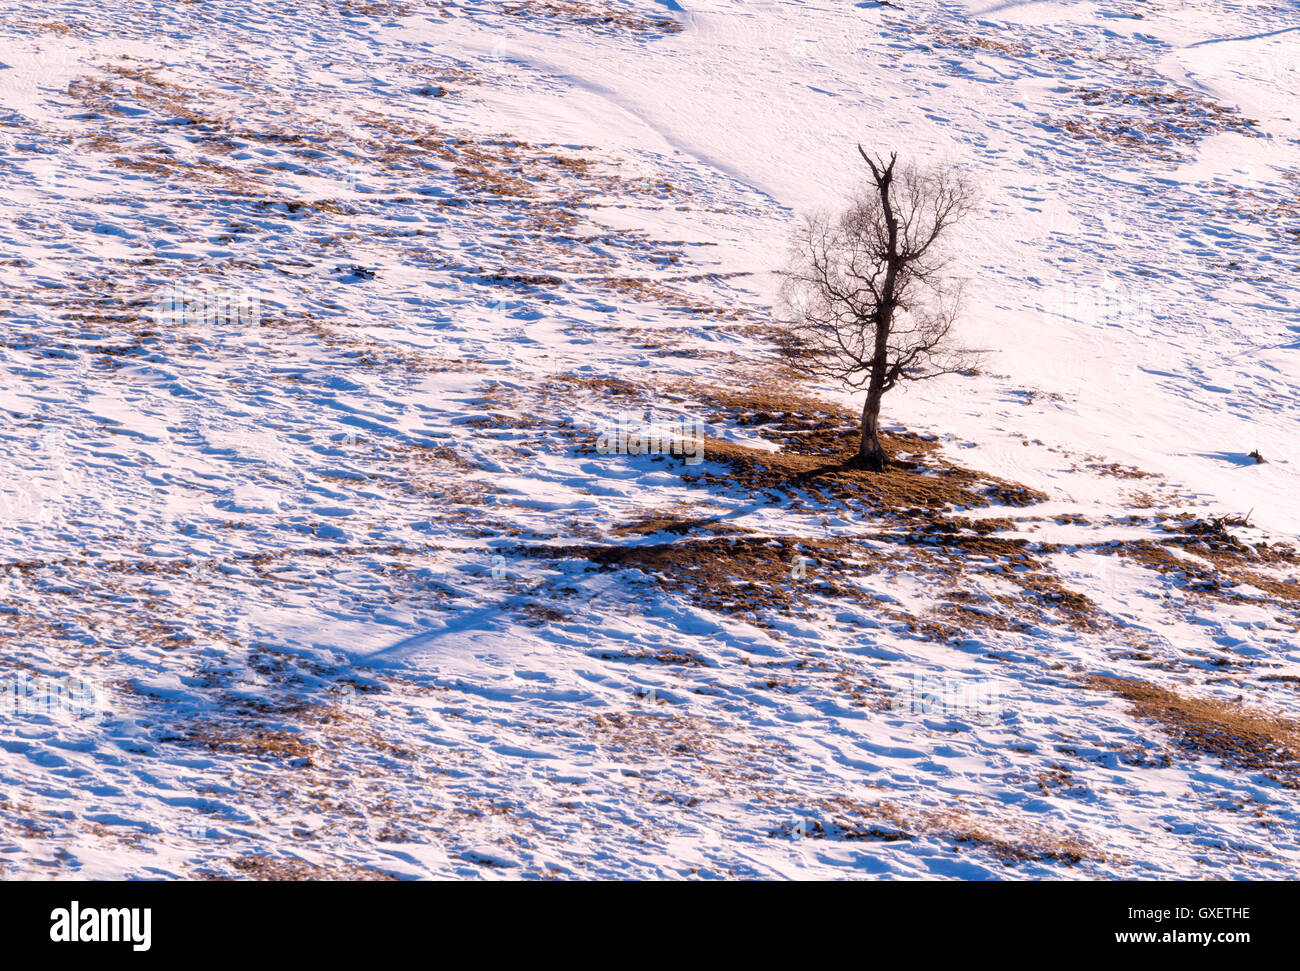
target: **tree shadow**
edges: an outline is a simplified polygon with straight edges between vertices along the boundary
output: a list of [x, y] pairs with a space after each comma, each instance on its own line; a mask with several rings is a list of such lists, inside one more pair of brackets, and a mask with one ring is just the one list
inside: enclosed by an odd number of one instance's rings
[[1259, 464], [1252, 453], [1219, 451], [1221, 452], [1196, 453], [1197, 457], [1226, 462], [1239, 467], [1249, 467]]
[[793, 476], [792, 481], [801, 483], [836, 474], [850, 473], [860, 475], [879, 475], [892, 471], [905, 471], [914, 470], [919, 467], [917, 463], [890, 457], [886, 459], [884, 469], [874, 469], [855, 454], [845, 459], [798, 472]]
[[1300, 26], [1291, 26], [1267, 32], [1233, 37], [1213, 38], [1189, 44], [1188, 49], [1211, 44], [1246, 41], [1269, 38], [1293, 31], [1300, 30]]

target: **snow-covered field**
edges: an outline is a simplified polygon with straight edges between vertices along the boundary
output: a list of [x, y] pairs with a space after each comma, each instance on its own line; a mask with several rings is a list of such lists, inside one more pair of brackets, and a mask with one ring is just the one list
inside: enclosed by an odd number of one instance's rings
[[[685, 0], [453, 2], [71, 2], [0, 3], [0, 871], [7, 877], [611, 877], [1274, 878], [1300, 875], [1300, 457], [1300, 2], [902, 2]], [[885, 398], [898, 470], [808, 474], [852, 442], [855, 397], [782, 371], [770, 309], [792, 226], [803, 212], [834, 205], [863, 177], [857, 145], [966, 169], [983, 196], [956, 249], [967, 296], [960, 338], [987, 351], [979, 372], [919, 384]], [[626, 432], [670, 436], [685, 455], [625, 454]]]

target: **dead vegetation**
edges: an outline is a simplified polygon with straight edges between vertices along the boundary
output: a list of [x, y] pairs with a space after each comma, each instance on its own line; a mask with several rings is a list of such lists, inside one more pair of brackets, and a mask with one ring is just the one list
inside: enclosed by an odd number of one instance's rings
[[[1014, 525], [1006, 516], [970, 520], [953, 514], [963, 509], [1027, 505], [1046, 497], [1032, 489], [952, 465], [943, 457], [935, 440], [900, 432], [884, 436], [896, 460], [884, 474], [845, 466], [857, 446], [849, 412], [815, 398], [783, 391], [736, 391], [689, 383], [674, 389], [670, 402], [681, 408], [697, 401], [710, 422], [756, 433], [780, 448], [765, 449], [719, 438], [705, 438], [703, 467], [681, 466], [682, 481], [732, 493], [738, 488], [786, 505], [790, 511], [813, 520], [830, 508], [849, 509], [875, 527], [850, 536], [763, 535], [687, 504], [647, 510], [635, 518], [606, 525], [601, 543], [534, 545], [513, 548], [507, 554], [545, 561], [583, 559], [599, 570], [639, 571], [644, 579], [710, 610], [753, 617], [759, 626], [772, 626], [775, 616], [851, 602], [890, 619], [915, 636], [946, 641], [966, 640], [979, 631], [1030, 631], [1064, 624], [1076, 630], [1096, 630], [1107, 622], [1096, 602], [1062, 582], [1043, 557], [1057, 548], [995, 534]], [[884, 576], [901, 574], [949, 589], [930, 612], [920, 616], [888, 604], [870, 588]], [[562, 375], [551, 382], [559, 391], [584, 389], [638, 408], [656, 400], [650, 388], [626, 380]], [[526, 409], [513, 390], [504, 388], [510, 407]], [[663, 534], [680, 538], [647, 544], [636, 539]]]
[[904, 25], [902, 29], [918, 37], [923, 49], [930, 47], [960, 51], [967, 54], [994, 53], [1009, 59], [1023, 61], [1029, 67], [1040, 61], [1053, 62], [1053, 72], [1061, 70], [1057, 64], [1091, 67], [1098, 65], [1118, 70], [1129, 77], [1141, 78], [1154, 76], [1154, 72], [1139, 60], [1136, 52], [1103, 36], [1093, 43], [1071, 41], [1057, 36], [1044, 41], [1037, 30], [1027, 26], [1016, 28], [1005, 25], [996, 36], [922, 23]]
[[271, 726], [250, 726], [237, 730], [226, 730], [219, 727], [195, 724], [183, 736], [165, 737], [161, 741], [202, 748], [219, 753], [230, 753], [260, 759], [272, 759], [284, 762], [309, 763], [314, 747], [299, 734]]
[[[1097, 630], [1107, 621], [1096, 603], [1085, 595], [1066, 586], [1025, 540], [1004, 539], [973, 533], [878, 532], [849, 537], [821, 538], [742, 535], [705, 517], [698, 520], [666, 517], [651, 519], [658, 531], [679, 533], [684, 538], [662, 543], [547, 545], [515, 548], [511, 553], [543, 561], [573, 559], [589, 561], [598, 571], [637, 570], [651, 583], [712, 611], [746, 617], [757, 626], [772, 627], [778, 616], [854, 603], [890, 620], [914, 636], [932, 640], [961, 641], [986, 630], [1026, 631], [1064, 626], [1078, 630]], [[892, 604], [875, 589], [898, 574], [923, 583], [947, 586], [949, 593], [938, 599], [932, 613], [917, 615]], [[988, 592], [986, 584], [1001, 585], [1012, 592]], [[715, 533], [707, 539], [686, 534]]]
[[[416, 11], [412, 4], [390, 0], [342, 0], [338, 12], [344, 16], [368, 16], [386, 18], [398, 18], [412, 15]], [[438, 9], [445, 9], [442, 4], [437, 4]]]
[[[722, 306], [692, 295], [683, 288], [674, 284], [674, 278], [624, 277], [591, 277], [582, 281], [598, 290], [609, 292], [640, 301], [661, 303], [666, 309], [694, 316], [727, 321], [740, 321], [752, 315], [747, 308]], [[695, 282], [699, 277], [692, 277], [689, 282]]]
[[312, 863], [296, 857], [283, 856], [277, 857], [250, 854], [233, 858], [227, 862], [237, 872], [235, 877], [224, 876], [204, 867], [197, 870], [196, 875], [199, 879], [212, 880], [236, 879], [272, 881], [382, 881], [397, 880], [396, 876], [371, 867], [340, 863], [325, 865]]
[[724, 522], [721, 517], [704, 514], [686, 507], [672, 510], [650, 511], [626, 522], [616, 524], [609, 530], [613, 536], [650, 536], [659, 533], [669, 533], [679, 535], [691, 533], [720, 536], [744, 534], [747, 529]]
[[792, 750], [782, 742], [769, 739], [757, 741], [707, 718], [683, 713], [672, 706], [656, 702], [652, 696], [645, 696], [637, 706], [623, 711], [603, 712], [582, 720], [576, 727], [580, 734], [597, 745], [604, 758], [645, 767], [686, 766], [693, 788], [731, 789], [754, 784], [767, 790], [774, 782], [770, 765], [760, 764], [774, 760], [779, 764], [792, 757]]
[[607, 3], [572, 0], [516, 0], [503, 6], [500, 12], [508, 17], [554, 22], [584, 28], [595, 32], [611, 34], [628, 33], [639, 35], [659, 35], [675, 33], [681, 30], [681, 25], [668, 17], [644, 17], [625, 7]]
[[1049, 119], [1050, 124], [1078, 138], [1090, 140], [1167, 161], [1179, 161], [1183, 156], [1182, 149], [1209, 135], [1226, 132], [1263, 137], [1254, 120], [1243, 117], [1237, 109], [1223, 106], [1192, 90], [1179, 88], [1082, 88], [1067, 87], [1065, 91], [1080, 100], [1086, 109], [1083, 116]]
[[978, 51], [997, 53], [1013, 57], [1024, 57], [1030, 55], [1032, 48], [1026, 41], [1019, 39], [1003, 39], [988, 37], [966, 32], [959, 32], [941, 28], [934, 28], [926, 26], [916, 26], [911, 29], [917, 32], [925, 33], [927, 42], [937, 47], [973, 52]]
[[1133, 466], [1123, 465], [1113, 462], [1094, 461], [1087, 463], [1084, 468], [1098, 475], [1120, 479], [1136, 479], [1155, 478], [1152, 474], [1143, 471]]
[[[861, 559], [850, 560], [852, 546], [844, 541], [804, 541], [767, 537], [727, 537], [711, 539], [691, 539], [673, 543], [617, 546], [599, 545], [531, 546], [519, 552], [538, 559], [584, 559], [604, 570], [639, 570], [663, 586], [686, 597], [694, 604], [724, 613], [751, 615], [764, 610], [789, 611], [797, 607], [806, 607], [813, 596], [872, 603], [877, 599], [851, 584], [850, 578], [867, 566]], [[800, 557], [816, 561], [813, 577], [805, 583], [796, 577]]]
[[[1269, 179], [1267, 183], [1253, 186], [1229, 182], [1216, 184], [1213, 189], [1222, 201], [1221, 215], [1259, 225], [1277, 239], [1290, 244], [1300, 243], [1300, 225], [1296, 222], [1300, 214], [1300, 171], [1281, 172], [1281, 181]], [[1243, 271], [1243, 264], [1235, 260], [1215, 268]], [[1265, 274], [1252, 278], [1261, 281], [1272, 280], [1273, 275]]]
[[1291, 544], [1262, 540], [1250, 544], [1232, 534], [1229, 528], [1249, 525], [1246, 518], [1229, 514], [1200, 518], [1184, 513], [1171, 517], [1159, 517], [1161, 530], [1171, 535], [1166, 539], [1114, 541], [1090, 547], [1096, 552], [1106, 555], [1117, 555], [1134, 561], [1179, 583], [1188, 593], [1216, 598], [1226, 602], [1252, 601], [1255, 597], [1247, 588], [1252, 588], [1275, 598], [1279, 606], [1290, 605], [1293, 611], [1300, 607], [1300, 557]]
[[[698, 402], [698, 413], [707, 424], [751, 431], [778, 447], [770, 449], [747, 445], [730, 438], [706, 437], [702, 443], [705, 461], [730, 467], [725, 474], [711, 468], [683, 471], [683, 479], [729, 490], [740, 487], [756, 493], [777, 493], [799, 505], [811, 499], [835, 504], [855, 503], [902, 517], [930, 518], [944, 511], [1001, 505], [1026, 506], [1043, 500], [1047, 496], [1029, 487], [959, 467], [941, 457], [936, 439], [902, 431], [882, 433], [882, 440], [894, 460], [884, 473], [868, 472], [849, 464], [857, 449], [857, 418], [845, 408], [777, 386], [772, 391], [732, 390], [719, 386], [689, 383], [674, 389], [673, 401], [682, 406]], [[620, 384], [620, 395], [653, 401], [644, 391], [638, 396], [630, 382]]]
[[883, 473], [868, 472], [851, 464], [856, 448], [855, 431], [840, 433], [840, 452], [806, 454], [772, 451], [725, 439], [705, 438], [703, 452], [706, 462], [729, 465], [730, 471], [725, 475], [708, 468], [698, 472], [683, 472], [683, 479], [726, 490], [742, 487], [753, 493], [775, 493], [790, 497], [800, 495], [834, 505], [856, 505], [905, 517], [926, 518], [941, 512], [995, 505], [1026, 506], [1045, 500], [1046, 495], [1028, 487], [937, 460], [935, 441], [908, 432], [880, 433], [883, 446], [895, 457]]
[[1103, 862], [1112, 861], [1111, 857], [1080, 836], [1056, 831], [992, 812], [974, 812], [962, 806], [940, 809], [901, 806], [893, 802], [878, 800], [866, 803], [840, 796], [817, 803], [818, 818], [781, 826], [772, 835], [851, 841], [912, 841], [926, 836], [952, 842], [954, 851], [961, 845], [986, 852], [1002, 863], [1055, 862], [1073, 866], [1085, 861]]
[[[686, 242], [648, 239], [642, 232], [590, 226], [587, 213], [593, 208], [686, 197], [684, 191], [657, 175], [596, 155], [590, 147], [534, 144], [507, 135], [460, 131], [345, 107], [339, 112], [355, 124], [332, 124], [322, 117], [302, 115], [296, 125], [250, 96], [229, 108], [215, 109], [199, 87], [162, 65], [125, 56], [71, 82], [67, 92], [83, 106], [88, 133], [80, 144], [119, 172], [127, 191], [134, 180], [149, 178], [169, 195], [181, 225], [235, 249], [266, 246], [268, 233], [281, 234], [266, 218], [283, 214], [286, 232], [298, 221], [354, 224], [352, 230], [313, 234], [298, 260], [269, 262], [280, 275], [307, 280], [318, 263], [349, 257], [368, 223], [379, 223], [373, 234], [400, 251], [402, 260], [425, 264], [485, 288], [548, 300], [562, 291], [614, 292], [631, 300], [656, 302], [688, 316], [738, 321], [741, 311], [715, 305], [692, 291], [707, 275], [648, 276], [636, 270], [684, 265]], [[499, 242], [490, 249], [499, 261], [494, 267], [458, 260], [419, 231], [393, 227], [386, 214], [424, 201], [392, 190], [427, 179], [434, 166], [452, 191], [439, 191], [432, 202], [456, 218], [495, 228]], [[86, 281], [85, 311], [67, 294], [34, 294], [39, 299], [56, 299], [66, 319], [100, 324], [148, 338], [147, 300], [131, 272], [107, 276], [115, 293], [103, 297], [104, 275]], [[266, 271], [267, 260], [160, 260], [143, 247], [141, 257], [125, 259], [129, 270], [220, 280], [227, 287], [240, 280], [257, 292], [256, 271]], [[326, 158], [322, 175], [338, 180], [339, 194], [312, 199], [286, 189], [278, 174]], [[482, 78], [455, 64], [427, 66], [424, 76], [464, 87]], [[205, 224], [190, 198], [195, 192], [218, 201], [229, 216], [217, 226]], [[180, 155], [158, 137], [179, 125], [205, 151]], [[235, 155], [250, 142], [277, 153], [263, 165], [242, 164]], [[304, 322], [316, 331], [338, 329], [313, 316]], [[432, 98], [450, 93], [441, 83], [424, 87]], [[287, 318], [262, 321], [275, 330], [293, 322]]]
[[1300, 724], [1292, 720], [1227, 701], [1189, 696], [1147, 682], [1094, 675], [1083, 678], [1085, 687], [1112, 692], [1129, 702], [1136, 716], [1160, 725], [1180, 749], [1194, 755], [1209, 755], [1251, 772], [1257, 772], [1287, 788], [1300, 788]]

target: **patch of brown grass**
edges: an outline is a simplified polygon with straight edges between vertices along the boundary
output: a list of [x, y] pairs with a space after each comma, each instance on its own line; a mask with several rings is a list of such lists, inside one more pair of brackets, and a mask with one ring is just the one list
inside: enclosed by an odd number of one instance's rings
[[650, 512], [628, 522], [615, 525], [609, 532], [615, 536], [641, 535], [646, 536], [662, 533], [681, 535], [693, 532], [714, 535], [741, 535], [747, 532], [746, 528], [719, 521], [717, 517], [693, 515], [682, 509]]
[[[541, 558], [577, 558], [589, 560], [602, 569], [635, 569], [653, 577], [666, 588], [683, 595], [699, 606], [725, 613], [753, 615], [764, 608], [785, 611], [808, 605], [813, 595], [875, 603], [875, 598], [842, 580], [865, 571], [871, 554], [843, 540], [794, 540], [782, 537], [726, 537], [630, 546], [588, 545], [527, 547], [521, 552]], [[810, 579], [799, 579], [793, 574], [797, 556], [810, 558]], [[832, 570], [841, 580], [827, 578]]]
[[235, 753], [259, 758], [285, 760], [310, 759], [315, 747], [300, 735], [286, 730], [267, 726], [252, 726], [242, 729], [198, 725], [189, 729], [185, 735], [171, 740], [183, 745], [201, 747], [216, 752]]
[[[785, 494], [808, 491], [827, 501], [862, 501], [876, 508], [909, 515], [927, 515], [942, 510], [977, 508], [996, 504], [1023, 506], [1046, 500], [1046, 495], [1029, 487], [935, 460], [922, 462], [895, 458], [883, 473], [872, 472], [852, 466], [855, 451], [806, 454], [766, 450], [723, 439], [705, 437], [702, 451], [705, 461], [730, 465], [729, 476], [706, 470], [682, 475], [687, 482], [700, 481], [719, 488], [739, 485], [755, 492], [772, 491]], [[882, 444], [890, 455], [926, 453], [934, 447], [929, 441], [911, 433], [881, 433]], [[842, 437], [856, 448], [851, 431]]]
[[576, 0], [519, 0], [504, 6], [501, 11], [505, 16], [555, 21], [604, 33], [666, 34], [680, 31], [682, 26], [670, 18], [660, 17], [651, 18], [636, 14], [624, 7], [598, 2], [580, 2]]
[[393, 875], [370, 867], [347, 864], [317, 865], [297, 858], [245, 855], [229, 860], [230, 864], [240, 875], [236, 878], [225, 877], [211, 872], [199, 872], [200, 878], [210, 880], [245, 879], [277, 881], [386, 881], [399, 879]]
[[939, 809], [904, 807], [882, 800], [864, 803], [842, 797], [823, 800], [818, 806], [827, 816], [825, 822], [817, 821], [807, 828], [806, 836], [846, 840], [912, 840], [924, 834], [979, 848], [1005, 863], [1058, 862], [1073, 866], [1084, 861], [1108, 861], [1109, 857], [1080, 836], [1056, 831], [1015, 819], [974, 812], [963, 807]]
[[1300, 788], [1300, 723], [1235, 703], [1213, 699], [1190, 697], [1147, 682], [1091, 674], [1083, 679], [1084, 686], [1117, 694], [1131, 704], [1135, 715], [1163, 726], [1178, 747], [1192, 754], [1209, 754], [1252, 772], [1259, 772], [1288, 788]]
[[[514, 552], [539, 559], [585, 559], [601, 570], [638, 570], [653, 584], [687, 598], [692, 604], [722, 613], [744, 616], [757, 626], [772, 627], [764, 613], [806, 612], [824, 601], [865, 605], [926, 640], [961, 641], [982, 630], [1024, 631], [1035, 625], [1065, 625], [1076, 630], [1099, 630], [1106, 621], [1095, 601], [1064, 586], [1026, 540], [973, 534], [912, 532], [874, 532], [852, 537], [812, 538], [751, 535], [693, 536], [669, 542], [633, 545], [592, 544], [521, 547]], [[950, 593], [931, 615], [918, 616], [888, 604], [855, 581], [894, 570], [929, 583], [949, 585]], [[685, 533], [715, 531], [716, 524], [707, 518], [668, 517], [640, 527], [645, 530]], [[1018, 587], [1016, 595], [989, 595], [978, 585], [980, 576]]]
[[1237, 109], [1219, 105], [1198, 92], [1182, 88], [1161, 89], [1148, 87], [1065, 88], [1083, 102], [1086, 110], [1082, 116], [1051, 120], [1052, 124], [1077, 137], [1100, 142], [1130, 151], [1137, 151], [1161, 160], [1176, 161], [1181, 157], [1176, 148], [1190, 146], [1204, 136], [1225, 132], [1264, 137], [1254, 120], [1241, 116]]
[[1141, 470], [1135, 467], [1112, 462], [1089, 462], [1085, 468], [1099, 475], [1123, 479], [1131, 479], [1154, 478], [1153, 474]]
[[1094, 548], [1100, 553], [1120, 555], [1164, 575], [1182, 581], [1189, 592], [1233, 602], [1252, 599], [1234, 589], [1243, 585], [1253, 587], [1293, 607], [1300, 607], [1300, 585], [1294, 573], [1288, 577], [1276, 571], [1298, 568], [1300, 561], [1290, 544], [1264, 542], [1249, 544], [1230, 534], [1220, 521], [1183, 517], [1163, 524], [1164, 530], [1176, 534], [1169, 539], [1116, 542]]
[[[1004, 40], [967, 33], [959, 33], [944, 29], [934, 29], [929, 31], [929, 40], [934, 46], [973, 52], [979, 51], [1003, 54], [1014, 57], [1025, 57], [1031, 53], [1030, 44], [1017, 39]], [[916, 30], [929, 30], [924, 27], [917, 27]]]
[[339, 13], [354, 16], [395, 17], [404, 17], [409, 16], [414, 12], [411, 4], [391, 2], [391, 0], [343, 0]]
[[584, 282], [599, 290], [616, 292], [630, 299], [661, 304], [667, 309], [688, 314], [735, 321], [749, 316], [749, 311], [743, 308], [716, 305], [692, 296], [680, 288], [669, 285], [669, 281], [644, 277], [585, 277]]
[[[997, 503], [1022, 507], [1046, 499], [1046, 495], [1029, 487], [965, 469], [942, 459], [937, 439], [906, 432], [883, 432], [880, 440], [893, 461], [882, 474], [852, 467], [859, 439], [859, 415], [840, 405], [811, 397], [775, 381], [762, 388], [733, 388], [689, 383], [680, 390], [702, 404], [706, 421], [752, 429], [779, 449], [768, 450], [725, 439], [706, 438], [703, 457], [732, 466], [731, 480], [755, 491], [793, 492], [805, 488], [821, 494], [823, 499], [864, 499], [875, 506], [895, 511], [982, 507]], [[709, 471], [683, 476], [689, 481], [695, 478], [724, 487], [728, 480]]]

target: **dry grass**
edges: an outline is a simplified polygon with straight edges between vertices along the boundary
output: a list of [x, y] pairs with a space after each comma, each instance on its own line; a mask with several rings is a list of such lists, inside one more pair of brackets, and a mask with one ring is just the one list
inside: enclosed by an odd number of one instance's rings
[[1077, 44], [1067, 42], [1060, 38], [1053, 38], [1050, 44], [1034, 43], [1036, 31], [1031, 28], [1018, 28], [1023, 36], [1007, 37], [1008, 30], [1004, 27], [996, 37], [923, 24], [903, 26], [906, 31], [923, 36], [923, 44], [943, 49], [956, 50], [971, 54], [994, 53], [1011, 59], [1042, 60], [1083, 64], [1105, 65], [1134, 78], [1154, 77], [1154, 72], [1121, 47], [1110, 48], [1108, 44]]
[[239, 876], [227, 877], [207, 871], [199, 871], [197, 875], [202, 879], [211, 880], [244, 879], [275, 881], [386, 881], [399, 879], [391, 874], [369, 867], [346, 864], [317, 865], [292, 857], [275, 857], [255, 855], [244, 855], [228, 861]]
[[[841, 797], [821, 801], [817, 806], [826, 819], [806, 822], [804, 836], [840, 840], [910, 841], [922, 836], [938, 837], [985, 851], [1003, 863], [1056, 862], [1073, 866], [1084, 861], [1106, 861], [1111, 858], [1081, 837], [1026, 823], [1022, 820], [974, 812], [963, 807], [933, 809], [904, 807], [881, 800], [865, 803]], [[777, 831], [777, 835], [790, 835], [793, 828], [787, 825]]]
[[1031, 54], [1032, 49], [1028, 43], [1020, 39], [1005, 40], [968, 33], [961, 33], [940, 28], [930, 28], [922, 26], [913, 29], [920, 32], [928, 32], [927, 40], [934, 46], [971, 52], [988, 52], [1002, 54], [1013, 57], [1024, 57]]
[[93, 33], [93, 29], [81, 24], [48, 20], [42, 21], [33, 21], [14, 19], [6, 19], [5, 26], [11, 30], [20, 29], [33, 32], [54, 34], [60, 36], [77, 36]]
[[662, 304], [667, 309], [695, 316], [732, 321], [737, 321], [750, 316], [750, 311], [743, 308], [716, 305], [691, 295], [679, 287], [672, 286], [669, 280], [631, 276], [586, 278], [582, 281], [597, 289], [618, 294], [629, 299]]
[[[787, 505], [791, 512], [817, 518], [821, 502], [837, 503], [874, 520], [879, 529], [849, 538], [758, 534], [689, 504], [643, 510], [594, 533], [606, 542], [517, 547], [512, 554], [541, 560], [580, 559], [602, 570], [636, 570], [653, 584], [707, 609], [754, 618], [756, 625], [772, 627], [771, 613], [806, 612], [831, 603], [857, 603], [891, 619], [915, 636], [946, 641], [968, 640], [976, 631], [1025, 631], [1036, 625], [1066, 625], [1075, 630], [1097, 630], [1105, 621], [1093, 600], [1065, 586], [1039, 554], [1058, 552], [1053, 546], [993, 535], [1015, 524], [1003, 516], [970, 522], [952, 511], [1000, 504], [1022, 506], [1046, 498], [1035, 490], [953, 465], [944, 459], [937, 441], [901, 432], [884, 436], [896, 462], [885, 473], [871, 473], [846, 464], [856, 446], [856, 416], [833, 404], [775, 386], [762, 392], [690, 383], [674, 387], [666, 399], [676, 408], [703, 414], [711, 422], [747, 428], [781, 447], [768, 450], [718, 438], [705, 438], [702, 467], [681, 466], [682, 480], [732, 492], [738, 487]], [[950, 591], [931, 613], [916, 615], [883, 602], [861, 582], [875, 575], [902, 572]], [[570, 403], [576, 391], [590, 392], [624, 406], [659, 401], [650, 386], [621, 379], [561, 375], [549, 382], [548, 393]], [[507, 406], [528, 414], [540, 413], [514, 388], [488, 387], [488, 407]], [[579, 429], [567, 428], [582, 453], [594, 451]], [[646, 544], [636, 539], [664, 534], [682, 538]], [[981, 576], [1000, 589], [994, 594], [981, 587]]]
[[632, 12], [628, 8], [607, 3], [581, 2], [574, 0], [518, 0], [504, 6], [501, 11], [505, 16], [558, 22], [568, 25], [581, 27], [600, 33], [668, 34], [680, 31], [682, 27], [676, 21], [663, 17], [645, 17]]
[[757, 753], [765, 759], [789, 757], [790, 753], [784, 743], [765, 740], [760, 744], [707, 718], [682, 713], [670, 705], [654, 702], [647, 698], [640, 707], [620, 712], [600, 713], [580, 720], [571, 726], [581, 735], [597, 743], [608, 753], [625, 762], [666, 765], [690, 765], [693, 785], [722, 784], [729, 787], [751, 779], [766, 785], [773, 781], [769, 773], [753, 764]]
[[[1296, 225], [1300, 212], [1300, 170], [1282, 173], [1282, 182], [1266, 187], [1243, 186], [1230, 183], [1216, 186], [1216, 192], [1224, 201], [1220, 214], [1260, 225], [1269, 233], [1288, 243], [1300, 243], [1300, 225]], [[1215, 268], [1242, 270], [1242, 264], [1236, 260]], [[1270, 274], [1253, 277], [1261, 281], [1274, 279]]]
[[412, 4], [396, 2], [389, 0], [343, 0], [339, 13], [349, 16], [369, 16], [386, 18], [410, 16], [415, 11]]
[[[806, 454], [770, 451], [723, 439], [705, 438], [703, 454], [707, 462], [725, 464], [731, 468], [725, 476], [711, 470], [682, 474], [687, 482], [699, 481], [724, 490], [738, 485], [757, 493], [774, 492], [790, 496], [804, 491], [830, 503], [863, 503], [877, 509], [912, 516], [929, 516], [939, 511], [985, 507], [995, 504], [1024, 506], [1045, 500], [1046, 495], [1026, 486], [939, 461], [933, 456], [934, 442], [910, 433], [882, 433], [881, 440], [887, 452], [896, 456], [884, 473], [873, 473], [850, 465], [856, 451], [856, 431], [840, 433], [841, 449], [838, 453]], [[916, 455], [916, 460], [896, 458], [900, 454]]]
[[[697, 605], [723, 613], [753, 615], [765, 609], [785, 612], [807, 606], [813, 597], [827, 596], [846, 601], [875, 602], [874, 598], [845, 581], [868, 570], [870, 553], [854, 549], [852, 543], [842, 540], [797, 540], [768, 537], [724, 537], [657, 544], [620, 546], [596, 545], [532, 546], [519, 551], [528, 556], [547, 559], [572, 558], [585, 559], [605, 570], [640, 570], [666, 589], [682, 594]], [[795, 577], [796, 557], [810, 558], [812, 578], [806, 581]]]
[[[1065, 586], [1025, 540], [958, 532], [954, 523], [952, 532], [878, 532], [849, 537], [819, 538], [751, 535], [708, 517], [691, 518], [675, 513], [649, 518], [637, 528], [618, 527], [614, 536], [677, 533], [685, 538], [655, 544], [579, 544], [519, 547], [512, 553], [542, 560], [584, 559], [602, 571], [635, 570], [645, 575], [644, 581], [683, 597], [696, 606], [745, 618], [757, 626], [773, 628], [774, 615], [807, 614], [821, 605], [858, 604], [898, 624], [899, 629], [928, 640], [963, 641], [982, 631], [1025, 631], [1033, 626], [1066, 627], [1076, 630], [1098, 630], [1108, 623], [1095, 601]], [[875, 595], [865, 582], [901, 574], [947, 591], [931, 612], [921, 615], [910, 613]], [[987, 594], [980, 579], [1015, 586], [1016, 594]]]
[[181, 737], [163, 738], [163, 742], [173, 742], [183, 745], [203, 748], [216, 753], [231, 753], [261, 759], [273, 759], [285, 761], [309, 760], [314, 751], [314, 746], [301, 736], [293, 732], [268, 726], [251, 726], [241, 729], [195, 724]]
[[1130, 559], [1179, 583], [1191, 594], [1214, 597], [1230, 603], [1251, 600], [1250, 596], [1236, 588], [1243, 586], [1253, 587], [1276, 599], [1278, 604], [1300, 609], [1300, 584], [1295, 573], [1300, 567], [1300, 558], [1291, 544], [1263, 542], [1248, 544], [1232, 534], [1223, 519], [1199, 519], [1184, 513], [1175, 517], [1159, 517], [1163, 531], [1173, 534], [1169, 539], [1114, 542], [1095, 547], [1096, 552]]
[[717, 517], [701, 514], [688, 506], [673, 509], [649, 511], [632, 520], [614, 525], [609, 531], [615, 537], [636, 536], [647, 536], [663, 533], [682, 535], [689, 533], [701, 533], [714, 536], [739, 535], [746, 533], [746, 529], [721, 521]]
[[1300, 723], [1265, 712], [1244, 707], [1234, 702], [1192, 697], [1146, 682], [1102, 676], [1087, 676], [1082, 681], [1086, 687], [1113, 692], [1128, 701], [1137, 717], [1160, 724], [1179, 748], [1195, 755], [1211, 755], [1251, 772], [1258, 772], [1288, 788], [1300, 788]]
[[1237, 109], [1223, 106], [1192, 90], [1176, 88], [1162, 89], [1145, 87], [1105, 88], [1066, 88], [1084, 103], [1085, 111], [1081, 117], [1050, 120], [1052, 124], [1075, 136], [1168, 161], [1177, 161], [1182, 157], [1179, 148], [1189, 146], [1207, 135], [1229, 132], [1263, 138], [1254, 120], [1241, 116]]
[[1098, 475], [1121, 479], [1135, 479], [1154, 478], [1154, 475], [1134, 467], [1113, 462], [1094, 461], [1086, 464], [1083, 468]]
[[733, 472], [726, 478], [710, 472], [699, 473], [698, 478], [715, 485], [741, 484], [755, 491], [773, 490], [781, 493], [809, 489], [828, 499], [859, 499], [877, 507], [897, 512], [982, 507], [997, 503], [1022, 507], [1045, 499], [1043, 492], [962, 468], [942, 459], [937, 440], [905, 432], [882, 433], [882, 443], [894, 461], [884, 473], [871, 473], [851, 466], [859, 440], [858, 416], [844, 407], [789, 390], [775, 381], [765, 390], [740, 390], [696, 384], [681, 389], [702, 404], [707, 422], [749, 428], [780, 447], [776, 452], [712, 437], [705, 442], [704, 458], [730, 465]]

